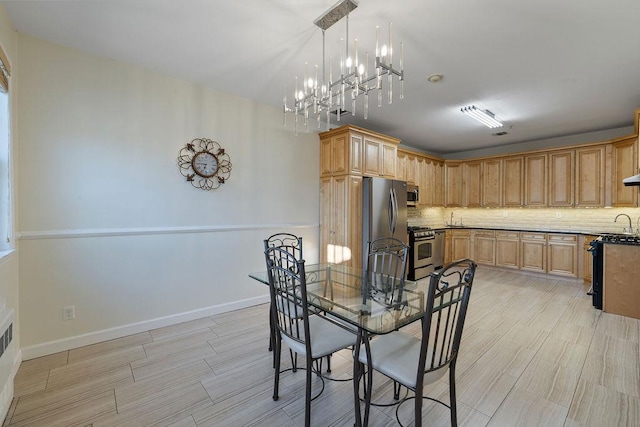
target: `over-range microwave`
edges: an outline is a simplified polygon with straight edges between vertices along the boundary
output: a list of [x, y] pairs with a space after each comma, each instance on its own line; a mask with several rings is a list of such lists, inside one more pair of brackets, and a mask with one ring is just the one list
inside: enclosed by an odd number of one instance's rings
[[419, 191], [418, 186], [408, 184], [407, 187], [407, 206], [410, 207], [417, 207], [419, 202]]

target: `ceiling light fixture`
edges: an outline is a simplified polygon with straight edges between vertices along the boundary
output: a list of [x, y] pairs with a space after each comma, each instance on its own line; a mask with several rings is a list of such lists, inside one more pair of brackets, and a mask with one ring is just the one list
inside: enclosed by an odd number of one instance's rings
[[[313, 23], [322, 29], [322, 56], [321, 80], [318, 79], [318, 64], [312, 76], [308, 74], [306, 64], [301, 86], [296, 76], [292, 108], [288, 106], [286, 86], [283, 100], [284, 122], [286, 127], [287, 113], [293, 112], [295, 117], [295, 133], [298, 133], [298, 117], [302, 114], [304, 127], [308, 131], [308, 124], [312, 119], [316, 119], [318, 130], [321, 126], [321, 116], [325, 116], [326, 128], [330, 130], [330, 114], [346, 110], [347, 98], [351, 99], [351, 114], [355, 115], [356, 101], [359, 97], [363, 97], [363, 118], [368, 119], [368, 100], [370, 92], [377, 92], [378, 107], [382, 106], [383, 76], [387, 75], [387, 98], [390, 105], [393, 100], [393, 75], [397, 76], [400, 83], [400, 99], [404, 99], [403, 42], [400, 43], [399, 69], [393, 68], [392, 23], [389, 24], [388, 44], [379, 44], [379, 28], [376, 26], [376, 36], [375, 59], [371, 70], [368, 51], [364, 51], [364, 56], [358, 49], [358, 39], [354, 39], [355, 58], [350, 57], [348, 25], [349, 15], [358, 5], [355, 0], [341, 0]], [[340, 55], [338, 76], [334, 76], [333, 67], [333, 57], [329, 55], [328, 81], [326, 77], [325, 31], [343, 18], [346, 18], [346, 37], [339, 40], [345, 44]], [[341, 114], [336, 114], [338, 122]]]
[[496, 120], [494, 114], [488, 110], [481, 110], [472, 105], [473, 106], [465, 107], [461, 108], [461, 112], [471, 117], [485, 125], [490, 128], [496, 128], [504, 126], [500, 121]]

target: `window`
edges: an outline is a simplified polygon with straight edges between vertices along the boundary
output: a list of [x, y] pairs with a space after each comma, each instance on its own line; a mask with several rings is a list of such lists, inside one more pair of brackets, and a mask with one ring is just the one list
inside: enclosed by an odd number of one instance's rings
[[12, 238], [11, 215], [12, 213], [11, 194], [10, 151], [9, 122], [9, 87], [10, 65], [3, 50], [0, 47], [0, 252], [8, 250], [13, 247]]

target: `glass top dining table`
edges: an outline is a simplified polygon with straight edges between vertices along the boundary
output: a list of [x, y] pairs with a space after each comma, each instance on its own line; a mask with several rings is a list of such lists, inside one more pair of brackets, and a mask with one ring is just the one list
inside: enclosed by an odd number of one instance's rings
[[[363, 269], [351, 267], [341, 264], [322, 263], [324, 264], [305, 264], [306, 279], [308, 304], [324, 312], [329, 313], [349, 325], [375, 335], [388, 333], [421, 318], [424, 314], [425, 308], [425, 297], [428, 286], [428, 281], [417, 282], [405, 280], [403, 290], [397, 289], [393, 295], [394, 303], [388, 304], [384, 297], [389, 296], [379, 292], [373, 291], [367, 286]], [[249, 273], [250, 277], [266, 285], [269, 284], [267, 271]]]
[[[386, 293], [371, 289], [366, 278], [366, 272], [362, 269], [339, 264], [323, 263], [325, 264], [305, 264], [305, 273], [308, 304], [322, 312], [342, 320], [345, 325], [351, 327], [358, 337], [354, 350], [353, 383], [354, 383], [355, 426], [368, 425], [369, 412], [365, 410], [364, 417], [360, 410], [359, 388], [358, 381], [362, 374], [358, 360], [361, 346], [363, 346], [367, 355], [368, 364], [371, 365], [368, 337], [392, 332], [423, 317], [426, 310], [425, 298], [429, 285], [428, 280], [418, 282], [405, 280], [403, 287], [397, 286], [393, 292]], [[248, 274], [250, 277], [264, 284], [269, 285], [268, 272], [262, 271]], [[367, 374], [369, 385], [372, 380], [372, 370], [368, 370]], [[398, 285], [402, 281], [397, 279]]]

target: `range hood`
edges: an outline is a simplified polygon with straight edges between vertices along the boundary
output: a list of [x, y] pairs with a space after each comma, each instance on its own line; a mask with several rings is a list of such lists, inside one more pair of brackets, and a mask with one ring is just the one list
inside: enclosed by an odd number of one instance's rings
[[640, 174], [638, 175], [637, 175], [626, 178], [623, 179], [623, 184], [626, 186], [640, 186]]

